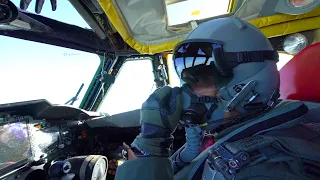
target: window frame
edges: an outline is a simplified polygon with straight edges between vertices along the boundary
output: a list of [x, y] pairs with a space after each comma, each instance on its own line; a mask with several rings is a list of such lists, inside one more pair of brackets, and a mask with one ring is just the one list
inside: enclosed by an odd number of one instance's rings
[[92, 78], [92, 79], [87, 89], [87, 90], [84, 95], [82, 99], [81, 100], [80, 105], [79, 103], [79, 108], [82, 109], [85, 103], [85, 101], [88, 97], [92, 89], [95, 82], [95, 80], [98, 74], [100, 74], [102, 66], [103, 66], [103, 57], [97, 54], [99, 57], [100, 61], [99, 66], [98, 66], [94, 75]]
[[[96, 111], [98, 112], [102, 112], [104, 111], [101, 111], [101, 107], [103, 104], [110, 91], [113, 87], [114, 83], [118, 81], [117, 80], [121, 72], [123, 72], [123, 68], [125, 64], [125, 63], [135, 61], [145, 61], [149, 60], [151, 64], [151, 68], [154, 80], [155, 78], [155, 73], [153, 60], [151, 56], [137, 56], [139, 57], [135, 57], [131, 58], [131, 57], [126, 58], [119, 69], [116, 75], [115, 76], [115, 82], [111, 84], [110, 85], [106, 92], [105, 92], [101, 102], [100, 102]], [[118, 114], [119, 114], [127, 112], [128, 111], [124, 111], [124, 112], [115, 113]], [[156, 87], [156, 84], [155, 81], [153, 87]], [[108, 113], [108, 112], [104, 112], [105, 113], [109, 114]], [[151, 91], [153, 89], [152, 87]], [[129, 111], [131, 111], [130, 109]]]

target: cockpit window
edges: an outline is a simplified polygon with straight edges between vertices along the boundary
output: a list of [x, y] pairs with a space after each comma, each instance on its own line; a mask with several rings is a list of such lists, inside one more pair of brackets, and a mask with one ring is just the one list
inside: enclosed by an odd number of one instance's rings
[[54, 104], [64, 104], [75, 96], [81, 85], [84, 84], [83, 88], [73, 106], [79, 106], [82, 99], [97, 69], [100, 63], [100, 59], [98, 55], [70, 49], [56, 46], [29, 41], [4, 36], [0, 36], [0, 41], [2, 45], [0, 50], [1, 54], [0, 65], [1, 65], [0, 78], [1, 85], [0, 92], [0, 104], [39, 99], [45, 99]]
[[151, 60], [149, 59], [140, 60], [128, 61], [124, 63], [116, 78], [115, 82], [111, 87], [106, 96], [104, 100], [101, 104], [98, 110], [100, 112], [104, 112], [110, 115], [116, 114], [133, 110], [140, 109], [142, 104], [155, 89], [156, 88], [154, 78]]
[[208, 18], [224, 14], [227, 14], [228, 10], [229, 0], [221, 0], [217, 1], [211, 0], [166, 0], [167, 16], [168, 16], [169, 26], [172, 26], [181, 24], [186, 23], [193, 20], [199, 20]]
[[[56, 11], [52, 11], [50, 2], [51, 1], [47, 0], [44, 4], [40, 15], [43, 16], [62, 22], [69, 24], [78, 26], [84, 28], [91, 29], [90, 27], [77, 11], [71, 4], [68, 0], [58, 0], [57, 4], [57, 8]], [[36, 0], [32, 0], [28, 8], [29, 13], [30, 12], [35, 13], [35, 6]], [[19, 9], [20, 6], [20, 0], [11, 0]]]
[[293, 58], [295, 56], [285, 53], [279, 53], [279, 63], [278, 61], [277, 66], [278, 70], [279, 70]]

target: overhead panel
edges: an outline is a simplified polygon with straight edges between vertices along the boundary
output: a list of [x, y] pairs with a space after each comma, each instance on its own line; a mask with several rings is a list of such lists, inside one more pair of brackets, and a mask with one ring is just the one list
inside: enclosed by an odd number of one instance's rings
[[113, 0], [98, 0], [98, 1], [113, 25], [122, 37], [126, 43], [141, 53], [151, 54], [171, 50], [174, 45], [186, 37], [186, 36], [192, 29], [191, 21], [228, 13], [229, 0], [173, 0], [169, 1], [163, 0], [123, 0], [119, 1]]
[[[152, 54], [172, 50], [175, 44], [184, 39], [192, 29], [199, 25], [199, 22], [212, 19], [220, 15], [226, 14], [235, 9], [237, 0], [148, 0], [97, 0], [113, 25], [127, 44], [142, 54]], [[302, 15], [287, 15], [269, 10], [268, 14], [274, 14], [266, 17], [261, 17], [261, 10], [266, 10], [265, 6], [268, 0], [247, 0], [245, 1], [238, 1], [242, 3], [237, 10], [234, 15], [243, 19], [247, 20], [262, 30], [268, 37], [272, 37], [282, 35], [296, 31], [308, 30], [320, 27], [311, 23], [320, 24], [318, 20], [320, 13], [319, 8]], [[302, 20], [291, 24], [297, 20]]]

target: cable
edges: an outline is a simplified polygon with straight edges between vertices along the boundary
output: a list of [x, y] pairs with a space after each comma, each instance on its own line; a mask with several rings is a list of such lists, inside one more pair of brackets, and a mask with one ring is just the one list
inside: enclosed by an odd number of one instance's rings
[[203, 137], [201, 128], [197, 125], [196, 126], [186, 127], [188, 126], [185, 127], [186, 137], [186, 146], [178, 152], [174, 154], [174, 157], [172, 157], [172, 161], [174, 172], [175, 174], [187, 164], [189, 163], [200, 154], [201, 149], [201, 145], [202, 139]]

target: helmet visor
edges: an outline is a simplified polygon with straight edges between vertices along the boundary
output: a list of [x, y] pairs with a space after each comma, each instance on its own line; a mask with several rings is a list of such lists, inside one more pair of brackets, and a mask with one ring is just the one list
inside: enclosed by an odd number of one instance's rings
[[191, 73], [184, 74], [185, 70], [194, 67], [199, 67], [210, 66], [213, 74], [217, 79], [224, 78], [229, 78], [233, 76], [233, 69], [240, 64], [244, 63], [255, 62], [262, 62], [266, 60], [274, 60], [278, 61], [278, 52], [271, 50], [258, 51], [240, 52], [224, 52], [223, 47], [223, 43], [218, 41], [199, 40], [187, 41], [177, 44], [174, 50], [173, 58], [175, 69], [179, 77], [186, 82], [191, 79], [192, 80], [196, 76], [203, 74], [209, 74], [205, 71], [199, 68]]
[[[173, 57], [174, 64], [176, 71], [180, 78], [186, 81], [193, 79], [197, 76], [202, 75], [209, 75], [210, 73], [206, 67], [210, 66], [210, 69], [214, 68], [218, 73], [219, 75], [226, 76], [231, 75], [227, 72], [231, 70], [223, 67], [223, 64], [218, 63], [215, 61], [221, 61], [223, 57], [223, 48], [222, 43], [218, 42], [211, 43], [207, 42], [187, 42], [178, 45], [175, 47]], [[188, 69], [191, 68], [188, 72], [184, 73], [183, 74], [184, 70]], [[218, 64], [218, 66], [215, 65]]]

